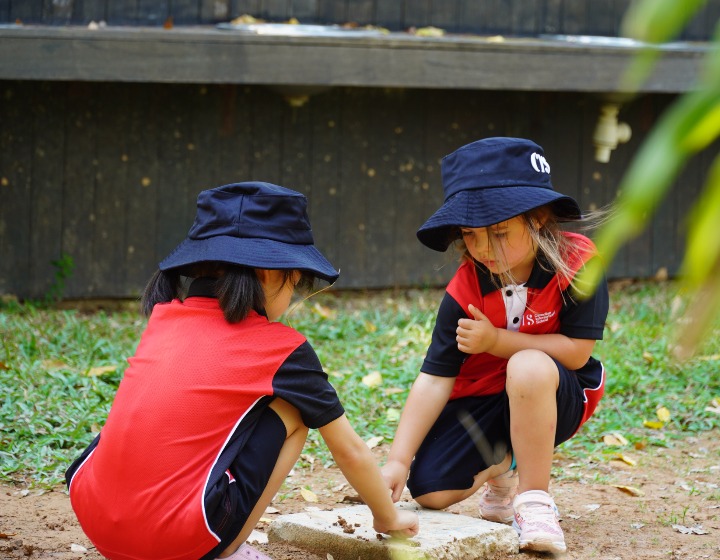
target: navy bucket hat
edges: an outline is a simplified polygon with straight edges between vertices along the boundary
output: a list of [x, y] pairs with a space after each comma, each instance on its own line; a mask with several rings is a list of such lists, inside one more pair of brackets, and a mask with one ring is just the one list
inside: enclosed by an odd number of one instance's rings
[[485, 227], [505, 221], [535, 208], [549, 204], [559, 220], [564, 221], [581, 219], [580, 208], [574, 199], [556, 192], [551, 184], [550, 167], [540, 146], [530, 140], [507, 137], [497, 137], [480, 140], [464, 146], [444, 157], [441, 163], [442, 180], [445, 196], [443, 205], [417, 230], [417, 237], [426, 246], [437, 251], [445, 251], [451, 242], [454, 229], [460, 227]]
[[315, 246], [307, 211], [307, 199], [301, 193], [267, 182], [244, 182], [231, 184], [200, 192], [197, 199], [197, 213], [186, 239], [177, 246], [158, 266], [163, 271], [192, 264], [209, 261], [225, 262], [255, 268], [305, 271], [331, 283], [336, 281], [339, 274]]

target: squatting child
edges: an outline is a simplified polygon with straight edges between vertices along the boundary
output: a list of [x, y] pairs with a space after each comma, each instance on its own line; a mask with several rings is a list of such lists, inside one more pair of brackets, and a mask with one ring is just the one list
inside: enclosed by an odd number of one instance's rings
[[333, 283], [339, 274], [314, 245], [303, 194], [264, 182], [244, 182], [204, 191], [198, 195], [196, 217], [186, 239], [159, 264], [159, 268], [146, 287], [141, 304], [149, 322], [119, 387], [106, 423], [98, 436], [66, 472], [72, 506], [85, 533], [103, 555], [112, 560], [208, 560], [216, 558], [268, 558], [244, 543], [300, 455], [310, 427], [318, 429], [341, 470], [372, 511], [375, 531], [412, 536], [418, 532], [417, 514], [395, 508], [371, 451], [353, 429], [311, 345], [302, 334], [276, 321], [287, 309], [296, 286], [306, 285], [317, 279]]
[[443, 159], [441, 169], [445, 196], [444, 203], [416, 233], [421, 243], [434, 250], [445, 251], [453, 242], [462, 248], [462, 261], [444, 295], [424, 363], [408, 397], [383, 473], [396, 501], [406, 483], [414, 499], [424, 507], [440, 509], [461, 501], [483, 488], [479, 503], [481, 517], [498, 522], [512, 522], [519, 535], [521, 549], [562, 553], [567, 549], [553, 498], [548, 494], [554, 447], [572, 437], [593, 412], [604, 391], [605, 372], [602, 364], [591, 355], [596, 341], [602, 338], [608, 307], [607, 285], [604, 281], [596, 290], [577, 285], [576, 274], [596, 253], [592, 243], [586, 236], [561, 230], [559, 222], [581, 220], [578, 202], [553, 190], [549, 166], [541, 146], [523, 138], [487, 138], [462, 147]]

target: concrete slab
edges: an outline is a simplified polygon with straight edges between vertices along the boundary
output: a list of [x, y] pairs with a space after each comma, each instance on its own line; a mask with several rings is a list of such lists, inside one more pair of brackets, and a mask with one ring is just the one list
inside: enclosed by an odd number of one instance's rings
[[368, 507], [363, 505], [326, 510], [314, 509], [305, 512], [280, 516], [269, 525], [268, 542], [285, 542], [324, 556], [328, 553], [335, 560], [430, 560], [486, 560], [497, 556], [518, 553], [519, 543], [516, 532], [509, 526], [442, 511], [424, 509], [412, 503], [400, 503], [398, 507], [416, 510], [420, 519], [420, 532], [416, 537], [406, 540], [396, 540], [376, 533], [372, 528], [372, 516]]

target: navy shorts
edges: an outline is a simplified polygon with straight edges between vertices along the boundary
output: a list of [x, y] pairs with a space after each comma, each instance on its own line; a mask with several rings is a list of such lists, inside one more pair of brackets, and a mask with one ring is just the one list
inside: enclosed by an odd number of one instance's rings
[[220, 543], [212, 550], [200, 560], [213, 560], [235, 540], [246, 523], [249, 515], [265, 489], [278, 460], [279, 455], [287, 436], [285, 425], [277, 413], [271, 407], [266, 407], [237, 457], [233, 458], [229, 470], [234, 480], [225, 477], [209, 491], [205, 498], [207, 516], [210, 527], [221, 539]]
[[[407, 485], [413, 497], [437, 491], [469, 489], [474, 483], [474, 477], [491, 466], [501, 463], [511, 449], [509, 400], [506, 391], [494, 395], [460, 398], [448, 402], [421, 445], [412, 464]], [[584, 393], [576, 372], [568, 369], [556, 362], [559, 372], [559, 384], [556, 395], [557, 405], [557, 424], [555, 446], [571, 438], [580, 425], [584, 410]]]

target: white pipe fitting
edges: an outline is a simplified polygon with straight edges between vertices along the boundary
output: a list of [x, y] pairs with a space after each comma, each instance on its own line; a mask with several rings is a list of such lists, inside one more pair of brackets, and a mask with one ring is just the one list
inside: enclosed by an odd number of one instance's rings
[[617, 118], [620, 107], [618, 104], [609, 103], [602, 106], [600, 110], [600, 114], [593, 135], [593, 142], [595, 146], [595, 159], [600, 162], [605, 163], [609, 162], [612, 149], [616, 149], [619, 144], [629, 142], [632, 133], [630, 126], [624, 122], [618, 122]]

